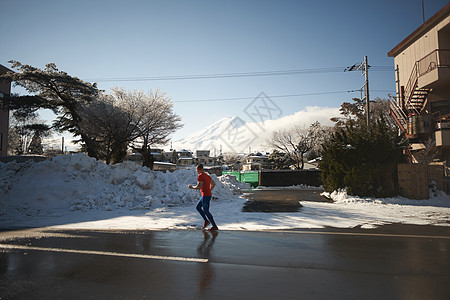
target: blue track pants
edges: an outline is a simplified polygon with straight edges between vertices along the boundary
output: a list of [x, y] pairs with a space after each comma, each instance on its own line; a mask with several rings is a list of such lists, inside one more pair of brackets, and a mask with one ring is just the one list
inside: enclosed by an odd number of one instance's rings
[[205, 221], [207, 221], [208, 220], [212, 225], [216, 227], [216, 224], [214, 220], [212, 215], [209, 210], [210, 205], [210, 201], [212, 196], [203, 196], [199, 201], [196, 207], [197, 210]]

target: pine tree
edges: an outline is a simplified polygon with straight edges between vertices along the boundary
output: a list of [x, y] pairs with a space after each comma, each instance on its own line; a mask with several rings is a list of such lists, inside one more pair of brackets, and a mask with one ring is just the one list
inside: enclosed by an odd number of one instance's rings
[[76, 136], [80, 136], [82, 141], [85, 145], [89, 156], [98, 157], [95, 141], [82, 130], [80, 128], [81, 117], [79, 113], [81, 107], [89, 103], [98, 96], [99, 91], [95, 84], [88, 83], [69, 75], [65, 72], [58, 70], [55, 64], [51, 63], [47, 64], [44, 70], [28, 65], [24, 65], [16, 61], [10, 61], [12, 67], [19, 72], [10, 72], [0, 77], [13, 81], [15, 85], [18, 85], [24, 88], [32, 95], [11, 98], [11, 106], [20, 103], [25, 106], [27, 103], [35, 109], [46, 108], [53, 110], [58, 116], [57, 121], [53, 127], [62, 131], [67, 130]]
[[381, 114], [371, 125], [370, 130], [361, 123], [350, 122], [343, 128], [336, 131], [328, 141], [323, 144], [322, 160], [320, 166], [322, 173], [322, 178], [325, 189], [330, 192], [341, 188], [347, 188], [348, 193], [363, 196], [390, 196], [397, 193], [396, 181], [397, 164], [404, 162], [403, 149], [405, 145], [403, 136], [399, 136], [397, 132], [388, 125]]

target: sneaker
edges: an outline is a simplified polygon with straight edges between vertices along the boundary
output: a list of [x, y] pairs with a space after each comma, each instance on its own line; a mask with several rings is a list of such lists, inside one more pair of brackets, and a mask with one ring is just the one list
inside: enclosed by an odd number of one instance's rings
[[209, 229], [207, 230], [210, 231], [215, 231], [219, 230], [217, 226], [214, 226]]
[[200, 229], [205, 229], [208, 225], [209, 227], [210, 222], [206, 220], [207, 221], [204, 221], [203, 227]]

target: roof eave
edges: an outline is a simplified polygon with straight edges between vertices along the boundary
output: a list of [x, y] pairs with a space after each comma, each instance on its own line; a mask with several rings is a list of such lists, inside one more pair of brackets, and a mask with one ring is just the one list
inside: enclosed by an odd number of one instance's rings
[[413, 40], [427, 31], [431, 28], [437, 23], [439, 22], [450, 13], [450, 3], [445, 6], [412, 33], [396, 46], [388, 52], [388, 57], [395, 57], [407, 47], [411, 42]]

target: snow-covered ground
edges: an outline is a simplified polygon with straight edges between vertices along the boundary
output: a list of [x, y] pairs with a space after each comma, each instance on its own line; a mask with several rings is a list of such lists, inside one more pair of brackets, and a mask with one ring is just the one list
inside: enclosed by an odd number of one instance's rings
[[[0, 228], [12, 228], [54, 226], [63, 228], [92, 229], [178, 229], [193, 228], [203, 223], [194, 207], [200, 196], [198, 191], [188, 189], [188, 184], [195, 184], [197, 175], [194, 169], [180, 170], [173, 173], [155, 172], [131, 162], [114, 165], [107, 165], [83, 154], [56, 157], [43, 162], [7, 163], [0, 163]], [[330, 194], [335, 203], [322, 203], [301, 201], [302, 207], [299, 212], [281, 213], [269, 213], [241, 212], [245, 199], [240, 197], [240, 190], [248, 187], [231, 176], [225, 175], [218, 178], [212, 175], [217, 184], [211, 206], [211, 210], [221, 230], [258, 230], [304, 228], [321, 228], [327, 226], [346, 228], [358, 226], [365, 228], [371, 228], [388, 223], [396, 223], [450, 226], [450, 197], [442, 193], [438, 193], [429, 200], [410, 200], [400, 197], [384, 199], [350, 197], [343, 191]], [[306, 187], [292, 187], [301, 189]]]

